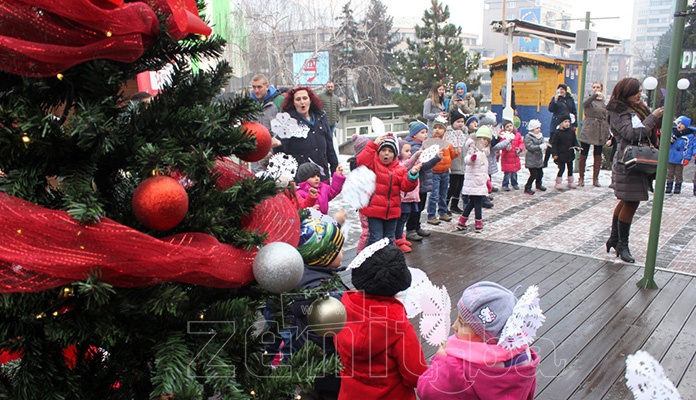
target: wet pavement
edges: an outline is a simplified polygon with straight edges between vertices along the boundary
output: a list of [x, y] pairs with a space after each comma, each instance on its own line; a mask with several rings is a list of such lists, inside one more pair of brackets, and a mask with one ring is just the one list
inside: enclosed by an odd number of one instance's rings
[[[591, 183], [592, 165], [588, 159], [585, 186], [572, 190], [556, 191], [554, 187], [557, 168], [554, 164], [544, 169], [544, 184], [549, 190], [529, 195], [523, 193], [524, 184], [529, 176], [525, 168], [518, 173], [521, 190], [493, 193], [494, 208], [483, 210], [484, 229], [481, 233], [456, 231], [457, 213], [450, 223], [442, 221], [439, 225], [426, 224], [426, 212], [422, 213], [422, 228], [457, 235], [468, 235], [476, 238], [593, 257], [600, 259], [621, 262], [613, 253], [606, 254], [605, 243], [609, 235], [612, 212], [617, 202], [612, 189], [607, 188], [611, 181], [610, 171], [601, 169], [599, 178], [601, 187], [593, 187]], [[663, 208], [656, 264], [656, 268], [696, 275], [696, 197], [693, 193], [692, 181], [696, 168], [693, 163], [685, 168], [682, 194], [666, 194]], [[641, 204], [636, 213], [631, 229], [630, 248], [637, 265], [644, 265], [646, 259], [654, 196], [650, 193], [650, 200]], [[361, 231], [357, 211], [348, 210], [348, 219], [343, 229], [346, 240], [346, 250], [355, 247]], [[501, 171], [492, 177], [494, 186], [500, 188], [503, 175]], [[331, 202], [331, 211], [339, 209], [343, 204], [340, 196]], [[349, 172], [345, 156], [341, 156], [345, 171]], [[413, 243], [413, 251], [418, 251], [418, 243]], [[473, 228], [473, 215], [472, 211], [469, 224]]]

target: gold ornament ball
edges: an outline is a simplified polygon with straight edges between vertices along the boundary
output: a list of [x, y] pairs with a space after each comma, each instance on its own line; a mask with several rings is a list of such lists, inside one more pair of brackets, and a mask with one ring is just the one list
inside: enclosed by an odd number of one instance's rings
[[147, 227], [154, 230], [168, 230], [177, 226], [184, 218], [188, 210], [188, 196], [183, 186], [176, 180], [168, 176], [159, 175], [147, 179], [141, 182], [134, 192], [132, 200], [132, 205], [133, 211], [137, 220]]
[[345, 308], [340, 300], [329, 296], [324, 298], [315, 300], [311, 306], [307, 318], [310, 330], [320, 335], [329, 334], [336, 335], [342, 330], [345, 325], [347, 317]]

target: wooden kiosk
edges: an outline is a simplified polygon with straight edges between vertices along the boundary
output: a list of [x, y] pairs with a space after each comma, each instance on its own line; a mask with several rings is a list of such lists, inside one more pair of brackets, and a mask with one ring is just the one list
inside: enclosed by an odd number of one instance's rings
[[[548, 110], [548, 105], [551, 99], [555, 94], [558, 84], [563, 83], [567, 85], [577, 104], [578, 87], [582, 70], [581, 61], [549, 58], [541, 55], [518, 52], [513, 52], [513, 70], [512, 77], [515, 94], [517, 114], [520, 120], [519, 130], [522, 135], [526, 135], [527, 131], [526, 127], [529, 120], [536, 119], [541, 121], [543, 134], [548, 138], [552, 114]], [[491, 69], [492, 87], [491, 110], [497, 114], [499, 123], [502, 118], [502, 110], [504, 106], [502, 102], [501, 91], [506, 82], [507, 60], [507, 54], [483, 63]]]

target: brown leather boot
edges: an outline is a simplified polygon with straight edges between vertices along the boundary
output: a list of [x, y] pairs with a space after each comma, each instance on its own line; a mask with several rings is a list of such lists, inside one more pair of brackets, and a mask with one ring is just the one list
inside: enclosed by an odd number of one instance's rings
[[593, 174], [593, 186], [597, 187], [601, 187], [600, 182], [599, 184], [598, 176], [600, 171], [602, 156], [600, 155], [594, 155]]
[[580, 154], [579, 159], [579, 177], [578, 181], [577, 186], [583, 187], [584, 185], [584, 175], [586, 164], [587, 155]]

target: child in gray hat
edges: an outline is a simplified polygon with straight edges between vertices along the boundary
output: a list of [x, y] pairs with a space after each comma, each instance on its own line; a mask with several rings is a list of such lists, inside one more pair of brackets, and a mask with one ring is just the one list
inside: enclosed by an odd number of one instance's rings
[[511, 351], [498, 344], [503, 329], [511, 316], [517, 300], [511, 291], [494, 282], [481, 281], [465, 289], [457, 305], [458, 315], [452, 327], [455, 332], [439, 350], [432, 360], [430, 367], [418, 380], [417, 394], [421, 400], [460, 399], [510, 399], [533, 400], [536, 386], [536, 371], [539, 361], [538, 355], [526, 344]]

